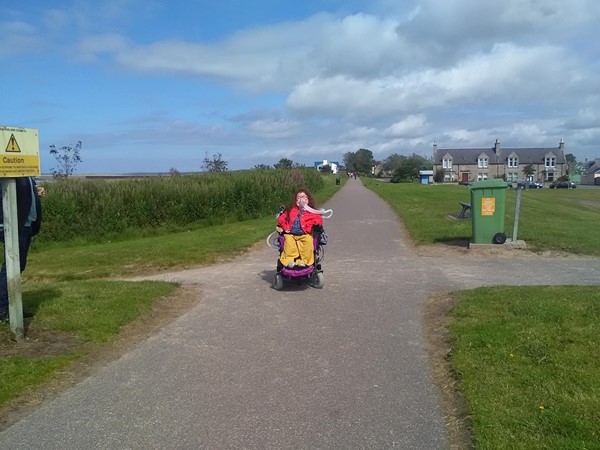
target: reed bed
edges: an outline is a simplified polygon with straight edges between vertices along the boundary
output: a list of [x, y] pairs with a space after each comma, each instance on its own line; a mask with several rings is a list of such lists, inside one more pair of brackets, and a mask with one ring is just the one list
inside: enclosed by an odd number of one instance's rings
[[179, 231], [183, 229], [248, 220], [275, 214], [281, 205], [289, 201], [295, 189], [303, 187], [316, 191], [324, 187], [323, 175], [313, 169], [293, 169], [289, 170], [260, 170], [169, 176], [159, 176], [136, 179], [104, 180], [71, 179], [46, 185], [46, 194], [43, 199], [43, 226], [37, 241], [43, 242], [60, 242], [78, 239], [95, 241], [107, 238], [115, 239], [137, 235], [146, 235], [156, 231]]

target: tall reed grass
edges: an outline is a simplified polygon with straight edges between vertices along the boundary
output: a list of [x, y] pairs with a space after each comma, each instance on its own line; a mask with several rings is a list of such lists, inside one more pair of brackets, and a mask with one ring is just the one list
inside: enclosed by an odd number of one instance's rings
[[46, 185], [46, 194], [43, 198], [43, 218], [42, 229], [37, 240], [41, 242], [58, 242], [76, 239], [95, 240], [129, 234], [146, 234], [156, 229], [179, 230], [192, 226], [233, 222], [262, 217], [275, 213], [281, 205], [289, 201], [295, 189], [303, 187], [316, 191], [324, 187], [323, 175], [313, 169], [294, 169], [290, 170], [257, 170], [172, 176], [117, 180], [94, 180], [72, 179]]

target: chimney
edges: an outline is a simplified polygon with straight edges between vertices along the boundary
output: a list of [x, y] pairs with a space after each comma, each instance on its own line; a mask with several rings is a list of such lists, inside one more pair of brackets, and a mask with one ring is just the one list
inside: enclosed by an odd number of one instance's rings
[[564, 142], [562, 138], [559, 144], [559, 150], [563, 152], [564, 152]]
[[499, 139], [496, 139], [494, 147], [494, 151], [497, 156], [499, 155], [500, 149], [500, 144]]

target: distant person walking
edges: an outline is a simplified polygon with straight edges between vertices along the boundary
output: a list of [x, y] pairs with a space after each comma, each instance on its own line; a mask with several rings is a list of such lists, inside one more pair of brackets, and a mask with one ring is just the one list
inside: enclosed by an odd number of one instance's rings
[[[16, 189], [19, 245], [20, 271], [23, 272], [26, 266], [28, 253], [32, 237], [38, 234], [40, 229], [42, 214], [40, 196], [44, 195], [44, 188], [36, 185], [35, 180], [31, 177], [20, 177], [16, 179]], [[7, 322], [9, 318], [9, 310], [6, 264], [6, 247], [5, 247], [3, 264], [0, 270], [0, 322]], [[3, 212], [2, 195], [0, 195], [0, 239], [4, 245], [4, 219]]]

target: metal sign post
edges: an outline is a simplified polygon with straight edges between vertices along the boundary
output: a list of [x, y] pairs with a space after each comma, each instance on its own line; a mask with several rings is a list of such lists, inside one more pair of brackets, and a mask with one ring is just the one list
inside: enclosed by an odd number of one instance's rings
[[515, 243], [517, 242], [517, 236], [519, 220], [520, 210], [521, 196], [521, 192], [522, 188], [518, 186], [517, 185], [516, 198], [515, 211], [513, 227], [512, 242]]
[[24, 339], [23, 311], [21, 285], [19, 234], [19, 227], [17, 210], [16, 177], [40, 176], [39, 143], [38, 130], [36, 129], [0, 126], [0, 181], [2, 189], [2, 194], [4, 225], [4, 250], [7, 279], [10, 325], [12, 337], [18, 342]]

